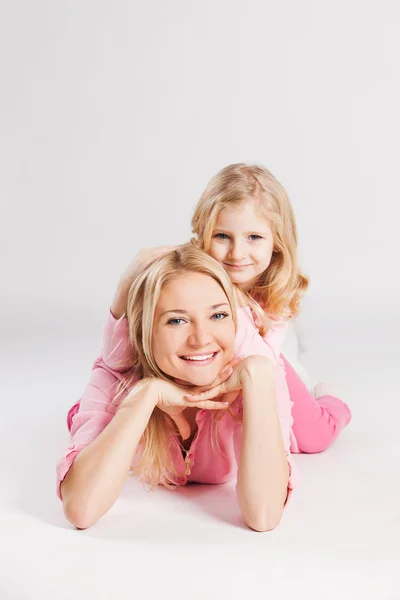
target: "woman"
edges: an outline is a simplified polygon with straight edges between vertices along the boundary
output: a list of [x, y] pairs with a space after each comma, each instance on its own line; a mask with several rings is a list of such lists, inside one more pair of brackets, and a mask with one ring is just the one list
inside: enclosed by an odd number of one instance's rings
[[[106, 368], [101, 358], [95, 363], [90, 381], [71, 424], [71, 444], [57, 466], [58, 490], [67, 519], [79, 528], [87, 528], [105, 514], [117, 499], [130, 469], [150, 485], [178, 486], [191, 481], [203, 483], [224, 483], [237, 476], [237, 499], [244, 518], [249, 527], [261, 531], [273, 529], [279, 522], [290, 490], [294, 487], [289, 436], [292, 423], [289, 401], [277, 405], [275, 394], [274, 368], [267, 358], [258, 355], [248, 335], [235, 349], [235, 336], [249, 317], [247, 307], [236, 310], [232, 285], [224, 269], [212, 258], [190, 244], [163, 255], [147, 267], [131, 284], [127, 311], [131, 348], [130, 362], [122, 375]], [[233, 369], [228, 379], [215, 389], [222, 394], [226, 404], [217, 399], [193, 400], [189, 396], [221, 381], [231, 362]], [[242, 359], [232, 363], [236, 351]]]

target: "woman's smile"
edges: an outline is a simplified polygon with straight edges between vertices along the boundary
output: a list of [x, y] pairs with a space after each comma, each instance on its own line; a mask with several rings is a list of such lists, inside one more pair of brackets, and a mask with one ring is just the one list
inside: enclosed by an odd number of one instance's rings
[[234, 356], [235, 327], [228, 300], [222, 288], [212, 277], [199, 273], [189, 273], [169, 281], [162, 289], [155, 312], [153, 335], [153, 350], [155, 361], [161, 370], [174, 378], [190, 382], [195, 385], [208, 385]]
[[217, 355], [219, 351], [214, 352], [197, 355], [190, 354], [179, 357], [189, 365], [195, 367], [200, 367], [209, 365], [214, 360]]

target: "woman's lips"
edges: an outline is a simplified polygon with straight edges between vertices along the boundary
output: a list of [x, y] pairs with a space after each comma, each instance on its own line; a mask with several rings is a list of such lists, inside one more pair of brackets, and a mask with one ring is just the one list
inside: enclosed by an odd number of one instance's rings
[[183, 355], [179, 358], [184, 361], [188, 365], [196, 367], [206, 366], [213, 362], [218, 353], [218, 351], [211, 353], [205, 353], [201, 355]]

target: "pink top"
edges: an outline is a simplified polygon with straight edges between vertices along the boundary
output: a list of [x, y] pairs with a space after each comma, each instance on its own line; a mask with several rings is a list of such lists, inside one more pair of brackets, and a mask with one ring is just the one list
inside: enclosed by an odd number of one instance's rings
[[[83, 448], [94, 440], [111, 421], [118, 408], [113, 401], [119, 381], [122, 377], [121, 373], [111, 368], [112, 364], [116, 365], [126, 354], [129, 342], [126, 317], [117, 321], [110, 312], [103, 329], [102, 354], [94, 363], [89, 382], [80, 400], [79, 410], [72, 419], [71, 442], [67, 450], [57, 464], [57, 494], [61, 498], [60, 485], [76, 457]], [[196, 415], [198, 430], [187, 454], [186, 464], [176, 437], [172, 455], [177, 472], [182, 473], [179, 483], [184, 486], [188, 481], [212, 484], [220, 484], [236, 478], [241, 442], [242, 424], [236, 421], [229, 413], [225, 413], [219, 424], [219, 440], [223, 452], [213, 450], [211, 444], [211, 411], [201, 409]], [[238, 325], [235, 343], [235, 356], [261, 355], [268, 357], [275, 366], [275, 381], [277, 405], [285, 449], [290, 467], [289, 490], [293, 489], [297, 482], [297, 474], [290, 455], [290, 438], [293, 421], [291, 414], [292, 403], [290, 399], [286, 382], [284, 365], [280, 356], [280, 347], [283, 341], [287, 325], [284, 321], [275, 321], [266, 338], [261, 337], [253, 319], [250, 307], [243, 307], [238, 309]], [[242, 409], [241, 397], [231, 407], [239, 413]], [[185, 470], [190, 459], [190, 474], [186, 475]]]

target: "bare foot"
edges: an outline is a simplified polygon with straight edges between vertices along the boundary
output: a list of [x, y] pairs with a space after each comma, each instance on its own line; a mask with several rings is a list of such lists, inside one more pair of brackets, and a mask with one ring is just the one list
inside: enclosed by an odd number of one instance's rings
[[330, 386], [325, 382], [320, 382], [315, 385], [313, 392], [316, 399], [320, 397], [329, 395], [333, 395]]

